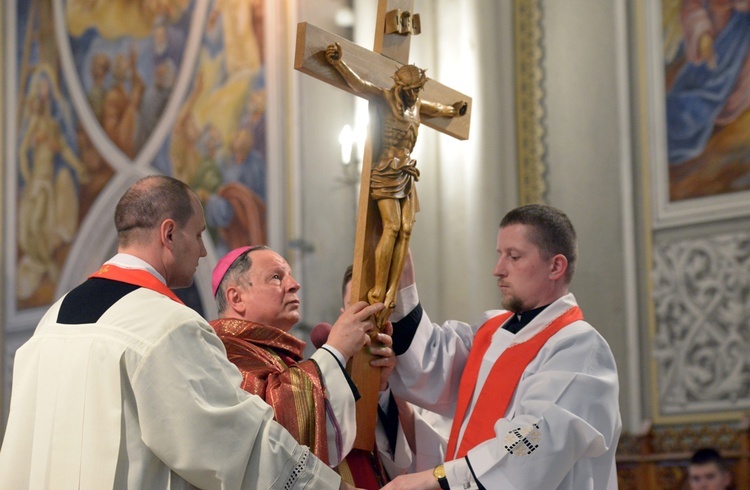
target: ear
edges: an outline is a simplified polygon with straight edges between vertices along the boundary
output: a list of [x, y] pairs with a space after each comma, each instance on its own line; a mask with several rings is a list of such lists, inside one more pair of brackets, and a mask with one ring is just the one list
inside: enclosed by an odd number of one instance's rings
[[242, 296], [242, 292], [238, 286], [234, 285], [226, 288], [225, 295], [226, 300], [229, 307], [234, 311], [240, 315], [244, 317], [246, 306]]
[[550, 265], [550, 280], [559, 280], [563, 278], [567, 269], [568, 263], [567, 259], [563, 254], [558, 254], [552, 257]]
[[170, 250], [174, 251], [174, 235], [176, 232], [176, 224], [173, 219], [169, 218], [164, 220], [161, 225], [159, 230], [161, 243]]

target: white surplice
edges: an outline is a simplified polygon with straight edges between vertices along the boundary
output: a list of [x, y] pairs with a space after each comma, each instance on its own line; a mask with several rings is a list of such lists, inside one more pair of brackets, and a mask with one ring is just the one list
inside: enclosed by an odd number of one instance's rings
[[[493, 437], [468, 451], [467, 458], [446, 462], [445, 468], [451, 488], [478, 488], [475, 478], [486, 488], [582, 490], [580, 489], [617, 489], [615, 453], [621, 429], [618, 398], [619, 386], [615, 361], [608, 344], [594, 328], [584, 321], [576, 321], [552, 336], [526, 368], [505, 414], [498, 414]], [[484, 321], [503, 312], [497, 310], [484, 313], [483, 321], [474, 326], [451, 320], [440, 326], [431, 322], [424, 312], [407, 351], [398, 357], [398, 364], [390, 380], [394, 394], [419, 405], [447, 416], [453, 416], [460, 382], [475, 333]], [[483, 359], [473, 396], [459, 434], [459, 443], [480, 392], [493, 388], [485, 385], [489, 370], [505, 349], [532, 337], [570, 308], [577, 305], [573, 294], [567, 294], [546, 308], [517, 334], [501, 329], [497, 330]], [[398, 307], [392, 318], [400, 320], [419, 303], [415, 285], [399, 292]]]

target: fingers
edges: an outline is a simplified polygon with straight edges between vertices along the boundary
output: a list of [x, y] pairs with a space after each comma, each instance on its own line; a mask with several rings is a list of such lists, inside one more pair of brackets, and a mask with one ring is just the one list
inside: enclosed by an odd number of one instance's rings
[[385, 305], [382, 303], [378, 303], [371, 305], [364, 301], [361, 301], [351, 306], [350, 310], [356, 321], [366, 321], [364, 332], [371, 332], [376, 330], [376, 324], [373, 319], [376, 314], [384, 309]]
[[380, 345], [372, 346], [370, 348], [370, 353], [375, 356], [379, 356], [379, 358], [375, 359], [370, 362], [371, 365], [377, 367], [393, 367], [397, 364], [397, 359], [392, 348], [393, 341], [389, 334], [383, 333], [378, 333], [376, 339]]
[[376, 340], [384, 347], [392, 347], [393, 343], [393, 341], [392, 337], [388, 334], [384, 332], [380, 332], [376, 336], [375, 341]]
[[382, 358], [395, 358], [395, 353], [390, 345], [378, 345], [376, 346], [371, 346], [370, 351], [373, 355], [378, 356]]
[[370, 365], [374, 367], [391, 368], [396, 367], [398, 360], [394, 355], [389, 357], [382, 357], [374, 359], [370, 361]]
[[342, 51], [341, 47], [339, 43], [335, 43], [327, 46], [326, 51], [326, 57], [329, 63], [331, 63], [339, 61], [341, 57]]
[[371, 305], [365, 301], [359, 301], [350, 306], [351, 311], [358, 315], [364, 315], [365, 317], [374, 315], [383, 309], [385, 306], [382, 302]]
[[370, 346], [374, 338], [379, 348], [384, 342], [391, 342], [389, 336], [380, 338], [372, 315], [384, 309], [383, 303], [370, 305], [366, 302], [362, 301], [352, 305], [342, 314], [334, 325], [327, 342], [341, 352], [347, 360], [362, 348]]

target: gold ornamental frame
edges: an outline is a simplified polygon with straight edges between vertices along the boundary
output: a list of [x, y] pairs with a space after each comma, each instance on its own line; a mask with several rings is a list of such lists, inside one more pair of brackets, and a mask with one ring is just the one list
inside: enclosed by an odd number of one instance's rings
[[541, 23], [542, 15], [540, 0], [514, 0], [513, 13], [514, 35], [514, 54], [517, 152], [519, 204], [544, 203], [546, 198], [547, 185], [545, 181], [547, 166], [545, 159], [546, 151], [544, 140], [545, 130], [543, 122], [545, 113], [544, 107], [543, 72], [542, 60], [543, 56]]

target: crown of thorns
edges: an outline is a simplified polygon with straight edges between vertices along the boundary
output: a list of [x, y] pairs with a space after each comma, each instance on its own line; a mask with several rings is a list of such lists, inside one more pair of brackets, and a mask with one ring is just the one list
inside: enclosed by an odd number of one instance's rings
[[414, 65], [404, 65], [397, 70], [392, 78], [396, 84], [403, 88], [417, 88], [421, 87], [426, 83], [427, 79], [425, 75], [426, 70], [421, 69]]

